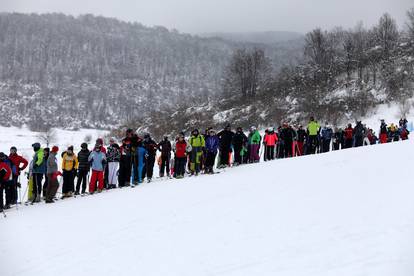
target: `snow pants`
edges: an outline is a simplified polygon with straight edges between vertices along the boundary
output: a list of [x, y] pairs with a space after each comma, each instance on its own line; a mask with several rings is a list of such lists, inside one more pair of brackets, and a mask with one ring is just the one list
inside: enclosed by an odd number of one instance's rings
[[388, 135], [386, 133], [382, 133], [381, 135], [380, 133], [380, 142], [381, 144], [386, 143], [387, 143], [388, 139]]
[[187, 157], [176, 157], [175, 160], [175, 177], [180, 176], [184, 176], [185, 172], [185, 168], [187, 160]]
[[62, 192], [63, 194], [67, 193], [75, 191], [74, 190], [74, 171], [69, 171], [63, 170], [63, 181]]
[[[155, 162], [155, 155], [149, 155], [145, 160], [145, 166], [143, 174], [143, 178], [147, 177], [147, 179], [152, 179], [153, 175], [153, 171]], [[138, 168], [141, 172], [142, 170], [143, 169], [139, 169], [139, 165]]]
[[53, 200], [59, 187], [59, 184], [56, 176], [56, 178], [53, 177], [53, 174], [48, 174], [47, 176], [49, 180], [48, 185], [46, 189], [45, 199], [48, 201]]
[[118, 176], [119, 166], [119, 162], [108, 162], [108, 185], [113, 185], [117, 186], [118, 184]]
[[81, 184], [82, 184], [82, 193], [85, 193], [87, 184], [88, 176], [89, 171], [85, 170], [80, 170], [78, 171], [77, 182], [76, 189], [76, 193], [79, 193]]
[[220, 148], [220, 165], [226, 166], [230, 166], [229, 159], [229, 154], [231, 151], [232, 150], [228, 147], [224, 147]]
[[169, 176], [170, 172], [170, 156], [166, 155], [165, 156], [161, 155], [161, 164], [159, 174], [160, 177], [162, 177], [164, 176], [164, 172], [166, 172], [166, 175]]
[[322, 142], [322, 152], [324, 152], [325, 153], [330, 151], [330, 146], [331, 140], [329, 139], [323, 139]]
[[303, 152], [304, 148], [304, 143], [299, 141], [297, 141], [296, 145], [297, 143], [296, 155], [298, 156], [302, 156], [304, 151]]
[[193, 173], [199, 173], [201, 168], [200, 163], [201, 165], [201, 161], [202, 153], [201, 147], [193, 147], [193, 148], [190, 154], [190, 171]]
[[265, 161], [268, 160], [274, 160], [275, 156], [275, 147], [274, 145], [272, 146], [266, 146], [265, 149]]
[[206, 156], [206, 160], [205, 167], [206, 173], [213, 173], [213, 168], [215, 163], [216, 155], [218, 153], [214, 152], [208, 152], [207, 150]]
[[131, 176], [132, 167], [131, 156], [129, 155], [122, 155], [121, 158], [120, 162], [119, 177], [119, 186], [121, 187], [129, 185]]
[[234, 147], [234, 163], [240, 164], [243, 163], [242, 158], [240, 152], [241, 154], [242, 147]]
[[103, 190], [104, 186], [104, 173], [105, 172], [101, 171], [92, 170], [91, 181], [90, 180], [89, 192], [91, 193], [95, 192], [97, 181], [98, 183], [98, 190]]
[[248, 147], [250, 147], [249, 153], [250, 151], [249, 161], [252, 163], [261, 161], [260, 160], [259, 152], [260, 148], [260, 144], [252, 144]]
[[42, 191], [42, 184], [43, 174], [41, 173], [32, 173], [33, 181], [32, 191], [33, 201], [36, 200], [40, 200], [40, 196]]

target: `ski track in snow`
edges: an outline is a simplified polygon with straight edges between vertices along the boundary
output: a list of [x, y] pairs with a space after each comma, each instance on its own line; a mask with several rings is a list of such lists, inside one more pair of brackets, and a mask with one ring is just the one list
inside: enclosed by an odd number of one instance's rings
[[185, 178], [181, 180], [156, 181], [143, 184], [133, 189], [127, 188], [108, 191], [97, 195], [59, 201], [52, 205], [23, 206], [7, 211], [7, 219], [0, 218], [0, 245], [1, 275], [234, 275], [289, 275], [293, 276], [326, 275], [340, 276], [361, 275], [380, 276], [384, 275], [412, 276], [414, 272], [413, 256], [414, 212], [413, 187], [411, 181], [414, 150], [412, 141], [353, 149], [324, 154], [236, 167], [216, 175]]

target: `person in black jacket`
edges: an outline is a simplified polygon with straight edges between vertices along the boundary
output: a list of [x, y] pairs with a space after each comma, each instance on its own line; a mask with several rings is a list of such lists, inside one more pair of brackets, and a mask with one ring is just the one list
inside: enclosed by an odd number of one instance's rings
[[144, 148], [147, 150], [147, 154], [145, 160], [145, 164], [143, 170], [143, 178], [147, 177], [147, 182], [151, 182], [153, 174], [153, 169], [154, 167], [156, 154], [158, 145], [157, 144], [151, 137], [150, 134], [145, 134], [144, 138], [143, 143]]
[[303, 129], [302, 125], [299, 125], [297, 132], [297, 155], [299, 156], [303, 155], [305, 151], [304, 150], [304, 145], [306, 145], [307, 134], [305, 130]]
[[241, 152], [246, 146], [248, 138], [247, 137], [243, 131], [242, 127], [238, 127], [235, 134], [234, 135], [232, 141], [232, 143], [234, 151], [234, 164], [237, 165], [244, 163], [241, 154]]
[[283, 140], [284, 144], [284, 158], [292, 157], [292, 144], [295, 137], [295, 133], [291, 127], [286, 123], [282, 125], [284, 126], [283, 127], [280, 132], [280, 138]]
[[342, 146], [341, 149], [343, 149], [344, 141], [344, 130], [343, 132], [342, 128], [335, 128], [335, 131], [333, 135], [333, 141], [332, 146], [333, 144], [333, 150], [336, 151], [340, 149], [340, 146]]
[[90, 164], [89, 163], [88, 158], [90, 154], [87, 143], [82, 143], [81, 145], [81, 149], [78, 153], [78, 166], [77, 181], [75, 195], [79, 195], [80, 189], [81, 184], [82, 184], [82, 188], [81, 193], [85, 195], [87, 185], [87, 181], [90, 168]]
[[171, 152], [172, 148], [171, 143], [168, 139], [168, 136], [165, 136], [163, 140], [158, 144], [158, 148], [161, 152], [161, 164], [159, 174], [160, 178], [164, 176], [164, 171], [166, 171], [166, 174], [169, 178], [170, 176], [170, 164]]
[[235, 133], [231, 131], [231, 126], [227, 125], [224, 130], [223, 130], [217, 134], [217, 135], [219, 139], [220, 155], [220, 167], [224, 168], [230, 165], [229, 158], [232, 151], [232, 142], [234, 134]]
[[363, 146], [363, 140], [365, 136], [366, 130], [362, 124], [362, 122], [360, 121], [358, 121], [354, 129], [353, 136], [354, 134], [354, 141], [355, 145], [353, 146], [358, 147]]

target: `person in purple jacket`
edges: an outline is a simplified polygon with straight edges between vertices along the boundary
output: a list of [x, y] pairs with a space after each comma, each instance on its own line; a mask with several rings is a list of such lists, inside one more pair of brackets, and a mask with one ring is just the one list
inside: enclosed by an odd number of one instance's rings
[[214, 173], [213, 169], [219, 145], [219, 139], [216, 133], [213, 129], [210, 129], [207, 137], [205, 142], [206, 154], [205, 173], [208, 174], [212, 174]]

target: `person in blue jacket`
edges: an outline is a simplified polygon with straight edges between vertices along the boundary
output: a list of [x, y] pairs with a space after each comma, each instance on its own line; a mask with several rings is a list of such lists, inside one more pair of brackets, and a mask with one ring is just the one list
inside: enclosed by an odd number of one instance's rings
[[213, 174], [214, 173], [213, 169], [218, 149], [220, 141], [216, 133], [213, 129], [210, 129], [207, 137], [205, 143], [206, 158], [205, 167], [205, 173], [209, 174]]
[[[138, 183], [142, 183], [142, 179], [144, 166], [145, 162], [145, 158], [147, 155], [148, 154], [142, 143], [143, 142], [139, 142], [135, 152], [137, 163], [138, 170], [137, 168], [138, 176]], [[134, 176], [133, 174], [131, 177], [131, 187], [135, 187], [134, 180], [133, 182]]]
[[325, 127], [322, 128], [321, 132], [322, 148], [322, 152], [329, 152], [330, 150], [330, 146], [333, 135], [333, 131], [331, 127], [330, 127], [328, 123], [327, 124], [326, 122]]

